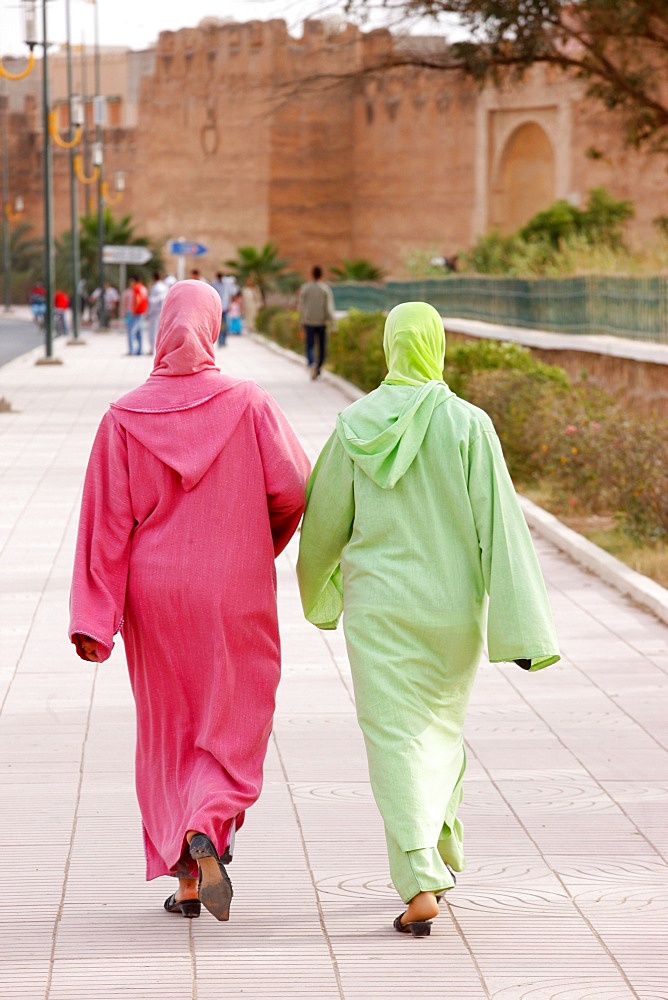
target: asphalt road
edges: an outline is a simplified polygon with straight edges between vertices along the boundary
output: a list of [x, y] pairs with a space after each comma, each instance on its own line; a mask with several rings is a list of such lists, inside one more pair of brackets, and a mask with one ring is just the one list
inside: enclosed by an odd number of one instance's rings
[[23, 318], [15, 312], [8, 313], [0, 312], [0, 366], [33, 349], [43, 343], [44, 334], [36, 326], [32, 320]]

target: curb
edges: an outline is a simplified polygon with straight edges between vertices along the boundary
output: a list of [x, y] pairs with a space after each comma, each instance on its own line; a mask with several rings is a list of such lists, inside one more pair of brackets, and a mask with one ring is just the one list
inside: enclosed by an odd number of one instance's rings
[[[600, 579], [651, 612], [668, 625], [668, 590], [656, 582], [634, 570], [564, 524], [559, 519], [518, 493], [521, 506], [529, 527], [580, 565], [596, 575]], [[322, 380], [334, 386], [353, 402], [366, 394], [341, 377], [325, 370], [321, 376]], [[277, 344], [260, 334], [249, 334], [256, 340], [285, 358], [302, 365], [303, 359], [292, 351]]]
[[[351, 383], [332, 372], [323, 369], [320, 376], [320, 380], [335, 387], [353, 403], [367, 394]], [[305, 359], [293, 351], [278, 344], [261, 334], [257, 333], [249, 333], [248, 336], [280, 356], [297, 364], [304, 365]]]
[[482, 339], [511, 341], [525, 346], [548, 350], [574, 351], [584, 353], [593, 353], [604, 356], [620, 358], [645, 363], [668, 365], [668, 344], [606, 335], [559, 333], [492, 323], [488, 321], [468, 320], [464, 318], [444, 316], [443, 321], [446, 332], [459, 333]]
[[519, 495], [520, 503], [529, 526], [585, 568], [591, 571], [601, 579], [652, 612], [663, 621], [668, 623], [668, 590], [653, 580], [637, 572], [564, 524], [560, 520], [525, 497]]

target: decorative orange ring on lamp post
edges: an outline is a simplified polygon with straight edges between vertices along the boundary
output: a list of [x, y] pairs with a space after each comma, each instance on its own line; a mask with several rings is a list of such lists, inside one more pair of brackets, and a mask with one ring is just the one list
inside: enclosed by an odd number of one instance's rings
[[124, 191], [120, 190], [112, 197], [109, 192], [109, 186], [107, 182], [103, 180], [101, 187], [101, 196], [105, 204], [112, 205], [118, 204], [122, 199]]
[[83, 184], [92, 184], [99, 178], [100, 169], [98, 165], [95, 165], [93, 169], [93, 173], [87, 178], [83, 171], [83, 160], [81, 154], [79, 154], [74, 157], [74, 169], [78, 180]]
[[7, 220], [10, 223], [16, 222], [23, 214], [23, 200], [18, 198], [17, 198], [13, 207], [11, 201], [7, 201], [4, 206], [4, 213]]
[[33, 69], [35, 60], [34, 53], [31, 47], [26, 68], [21, 72], [14, 74], [5, 69], [0, 59], [0, 76], [11, 81], [17, 81], [23, 79], [29, 75]]
[[83, 135], [83, 127], [79, 125], [75, 127], [73, 138], [70, 140], [63, 140], [58, 133], [57, 122], [57, 111], [51, 111], [49, 115], [49, 131], [53, 139], [55, 144], [61, 148], [70, 149], [79, 144]]

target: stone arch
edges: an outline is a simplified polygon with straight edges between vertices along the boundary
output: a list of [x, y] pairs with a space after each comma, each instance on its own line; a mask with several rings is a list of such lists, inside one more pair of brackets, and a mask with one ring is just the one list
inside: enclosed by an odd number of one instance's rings
[[507, 139], [498, 160], [493, 187], [490, 193], [490, 224], [506, 233], [511, 232], [522, 226], [537, 212], [545, 208], [555, 200], [555, 158], [553, 146], [545, 130], [536, 121], [528, 121], [515, 128]]

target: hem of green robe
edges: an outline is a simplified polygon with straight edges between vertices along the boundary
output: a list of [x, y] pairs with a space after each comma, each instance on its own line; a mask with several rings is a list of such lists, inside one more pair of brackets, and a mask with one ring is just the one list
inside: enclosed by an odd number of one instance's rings
[[430, 892], [439, 893], [453, 888], [455, 883], [451, 874], [436, 848], [429, 848], [405, 852], [392, 851], [390, 858], [390, 871], [393, 883], [404, 903], [409, 903], [412, 898], [420, 892]]

